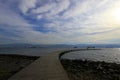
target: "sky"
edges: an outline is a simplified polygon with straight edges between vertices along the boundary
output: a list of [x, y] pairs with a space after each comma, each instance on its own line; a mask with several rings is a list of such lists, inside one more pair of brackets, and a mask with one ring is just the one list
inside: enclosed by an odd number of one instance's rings
[[22, 43], [39, 44], [120, 44], [120, 0], [0, 0], [0, 44]]

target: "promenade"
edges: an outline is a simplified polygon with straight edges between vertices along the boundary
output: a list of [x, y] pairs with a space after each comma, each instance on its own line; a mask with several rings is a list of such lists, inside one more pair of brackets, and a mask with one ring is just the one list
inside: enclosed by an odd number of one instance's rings
[[54, 52], [56, 53], [52, 53], [45, 56], [43, 56], [38, 59], [25, 68], [23, 69], [19, 72], [15, 74], [15, 75], [8, 79], [9, 80], [69, 80], [67, 74], [63, 68], [63, 67], [60, 62], [59, 58], [60, 52]]

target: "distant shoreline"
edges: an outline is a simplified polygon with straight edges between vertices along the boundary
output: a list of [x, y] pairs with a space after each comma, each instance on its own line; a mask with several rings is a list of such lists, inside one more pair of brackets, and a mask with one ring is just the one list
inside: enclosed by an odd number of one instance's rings
[[6, 80], [13, 75], [19, 71], [27, 66], [31, 63], [38, 58], [40, 57], [36, 56], [28, 56], [24, 55], [12, 54], [0, 54], [0, 80]]

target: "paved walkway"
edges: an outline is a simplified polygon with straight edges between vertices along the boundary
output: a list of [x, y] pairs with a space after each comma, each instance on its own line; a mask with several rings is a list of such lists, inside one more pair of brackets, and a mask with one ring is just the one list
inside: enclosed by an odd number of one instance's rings
[[56, 53], [49, 54], [46, 56], [41, 57], [34, 62], [30, 65], [19, 72], [17, 73], [9, 79], [7, 80], [69, 80], [67, 74], [63, 68], [60, 62], [59, 57], [60, 52], [54, 52]]

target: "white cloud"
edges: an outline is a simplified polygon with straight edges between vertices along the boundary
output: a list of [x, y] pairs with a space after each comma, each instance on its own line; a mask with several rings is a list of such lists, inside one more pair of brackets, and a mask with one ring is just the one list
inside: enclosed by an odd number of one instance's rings
[[44, 13], [49, 11], [54, 8], [52, 7], [55, 7], [55, 3], [48, 3], [42, 6], [37, 8], [38, 9], [33, 9], [32, 12], [33, 13], [37, 14], [42, 13]]
[[19, 7], [24, 15], [25, 14], [26, 14], [28, 10], [34, 8], [36, 5], [37, 0], [28, 0], [30, 1], [26, 0], [21, 0], [21, 2], [19, 6]]
[[[12, 36], [8, 39], [10, 39], [17, 42], [22, 42], [35, 43], [39, 44], [39, 43], [43, 44], [60, 43], [104, 43], [108, 41], [109, 40], [115, 39], [119, 39], [120, 37], [118, 36], [114, 36], [115, 34], [119, 34], [119, 20], [118, 22], [112, 19], [111, 18], [109, 13], [110, 13], [113, 6], [112, 4], [117, 4], [120, 2], [116, 3], [117, 2], [113, 3], [115, 1], [111, 0], [102, 0], [104, 1], [98, 0], [58, 0], [55, 2], [56, 0], [21, 0], [19, 6], [17, 6], [21, 11], [21, 13], [25, 14], [23, 15], [30, 18], [28, 19], [32, 19], [34, 18], [37, 22], [35, 25], [38, 26], [42, 31], [41, 26], [47, 31], [48, 29], [48, 32], [41, 31], [37, 30], [36, 32], [34, 25], [34, 24], [32, 24], [28, 23], [28, 21], [24, 19], [24, 17], [13, 11], [8, 6], [1, 4], [0, 5], [0, 25], [4, 25], [0, 27], [0, 29], [4, 29], [5, 31], [9, 33], [15, 34], [18, 36]], [[42, 26], [39, 22], [42, 21], [43, 18], [44, 20], [42, 24], [44, 25]], [[5, 36], [0, 35], [2, 38]], [[8, 37], [7, 34], [6, 37]]]
[[6, 5], [5, 7], [1, 2], [0, 4], [0, 24], [2, 24], [14, 26], [29, 26], [31, 25], [26, 22], [28, 21], [26, 21], [16, 13], [10, 10], [10, 7], [9, 9]]
[[32, 12], [31, 10], [32, 14], [41, 14], [36, 17], [39, 19], [39, 16], [47, 17], [47, 18], [56, 16], [57, 15], [68, 8], [70, 4], [70, 1], [68, 0], [62, 0], [57, 2], [57, 3], [51, 0], [50, 2], [42, 5], [43, 6], [37, 7], [37, 8], [32, 10]]

